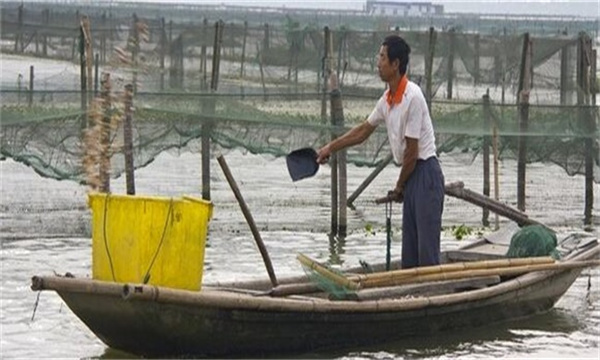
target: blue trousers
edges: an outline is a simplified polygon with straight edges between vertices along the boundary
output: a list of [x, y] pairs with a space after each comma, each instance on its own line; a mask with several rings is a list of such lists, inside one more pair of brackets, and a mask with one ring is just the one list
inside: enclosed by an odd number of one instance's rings
[[444, 187], [444, 177], [438, 160], [435, 156], [425, 160], [418, 160], [414, 170], [405, 185], [403, 207], [402, 234], [402, 268], [410, 268], [420, 266], [437, 265], [440, 261], [440, 249], [441, 221], [445, 194]]

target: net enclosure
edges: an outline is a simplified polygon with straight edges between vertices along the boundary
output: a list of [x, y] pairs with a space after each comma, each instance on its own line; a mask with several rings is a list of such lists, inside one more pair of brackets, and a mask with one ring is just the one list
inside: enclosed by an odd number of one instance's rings
[[[283, 156], [296, 148], [318, 147], [337, 134], [365, 119], [385, 89], [376, 75], [376, 55], [384, 36], [395, 32], [405, 38], [412, 48], [409, 77], [420, 85], [431, 108], [440, 154], [469, 154], [471, 159], [494, 152], [499, 160], [514, 159], [524, 164], [539, 162], [557, 164], [571, 175], [583, 175], [590, 184], [600, 182], [600, 159], [598, 123], [596, 51], [593, 40], [587, 32], [568, 34], [565, 28], [546, 29], [544, 34], [517, 32], [506, 26], [475, 32], [456, 26], [438, 29], [425, 22], [415, 26], [399, 21], [377, 19], [362, 28], [354, 28], [352, 22], [323, 27], [317, 22], [303, 22], [301, 16], [283, 15], [271, 24], [233, 19], [225, 22], [207, 10], [193, 20], [177, 18], [171, 20], [145, 15], [144, 11], [118, 16], [89, 10], [89, 14], [50, 11], [21, 5], [2, 9], [3, 64], [13, 61], [12, 79], [2, 76], [2, 92], [0, 154], [28, 165], [44, 176], [90, 184], [91, 172], [85, 160], [100, 153], [108, 156], [110, 177], [120, 176], [125, 170], [128, 147], [134, 168], [144, 167], [164, 151], [202, 152], [202, 139], [209, 140], [210, 148], [221, 152], [233, 149]], [[366, 143], [348, 150], [348, 162], [361, 166], [377, 166], [389, 158], [390, 149], [384, 129], [379, 129]], [[343, 116], [332, 123], [327, 79], [332, 75], [337, 77], [343, 100]], [[54, 59], [52, 64], [24, 65], [23, 56]], [[125, 144], [126, 118], [131, 120], [131, 146]]]

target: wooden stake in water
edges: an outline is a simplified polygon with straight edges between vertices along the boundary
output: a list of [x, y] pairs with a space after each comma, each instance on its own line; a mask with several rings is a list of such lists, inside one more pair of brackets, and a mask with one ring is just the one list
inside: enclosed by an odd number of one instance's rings
[[250, 228], [258, 247], [266, 267], [272, 286], [275, 287], [278, 285], [271, 261], [265, 246], [248, 207], [245, 202], [239, 189], [235, 181], [223, 156], [219, 155], [217, 159], [228, 182], [239, 204], [243, 214]]
[[124, 102], [125, 106], [124, 112], [125, 116], [123, 125], [124, 143], [125, 168], [126, 176], [126, 189], [128, 195], [134, 195], [135, 193], [134, 166], [133, 151], [132, 118], [133, 94], [134, 89], [132, 83], [125, 86]]

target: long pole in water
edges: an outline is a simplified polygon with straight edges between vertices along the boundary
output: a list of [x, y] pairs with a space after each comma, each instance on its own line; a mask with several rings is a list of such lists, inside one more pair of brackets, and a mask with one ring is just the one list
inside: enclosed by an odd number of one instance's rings
[[391, 234], [391, 224], [392, 206], [392, 202], [390, 202], [385, 204], [386, 208], [386, 271], [389, 271], [391, 267]]
[[243, 214], [250, 228], [258, 247], [264, 262], [273, 287], [278, 285], [271, 261], [265, 246], [248, 207], [245, 202], [224, 158], [223, 155], [219, 155], [217, 158], [219, 164], [239, 204]]

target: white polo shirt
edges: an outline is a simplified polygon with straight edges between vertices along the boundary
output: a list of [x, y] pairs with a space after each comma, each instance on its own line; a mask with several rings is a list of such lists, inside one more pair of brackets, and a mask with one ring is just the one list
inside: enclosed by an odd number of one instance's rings
[[425, 98], [419, 86], [412, 81], [408, 81], [402, 100], [399, 104], [388, 105], [387, 100], [387, 90], [378, 101], [367, 120], [371, 125], [377, 126], [385, 121], [389, 140], [394, 159], [397, 164], [401, 165], [403, 161], [403, 157], [406, 146], [406, 137], [413, 138], [418, 140], [418, 159], [425, 160], [432, 156], [436, 156], [435, 138], [432, 123], [427, 106]]

